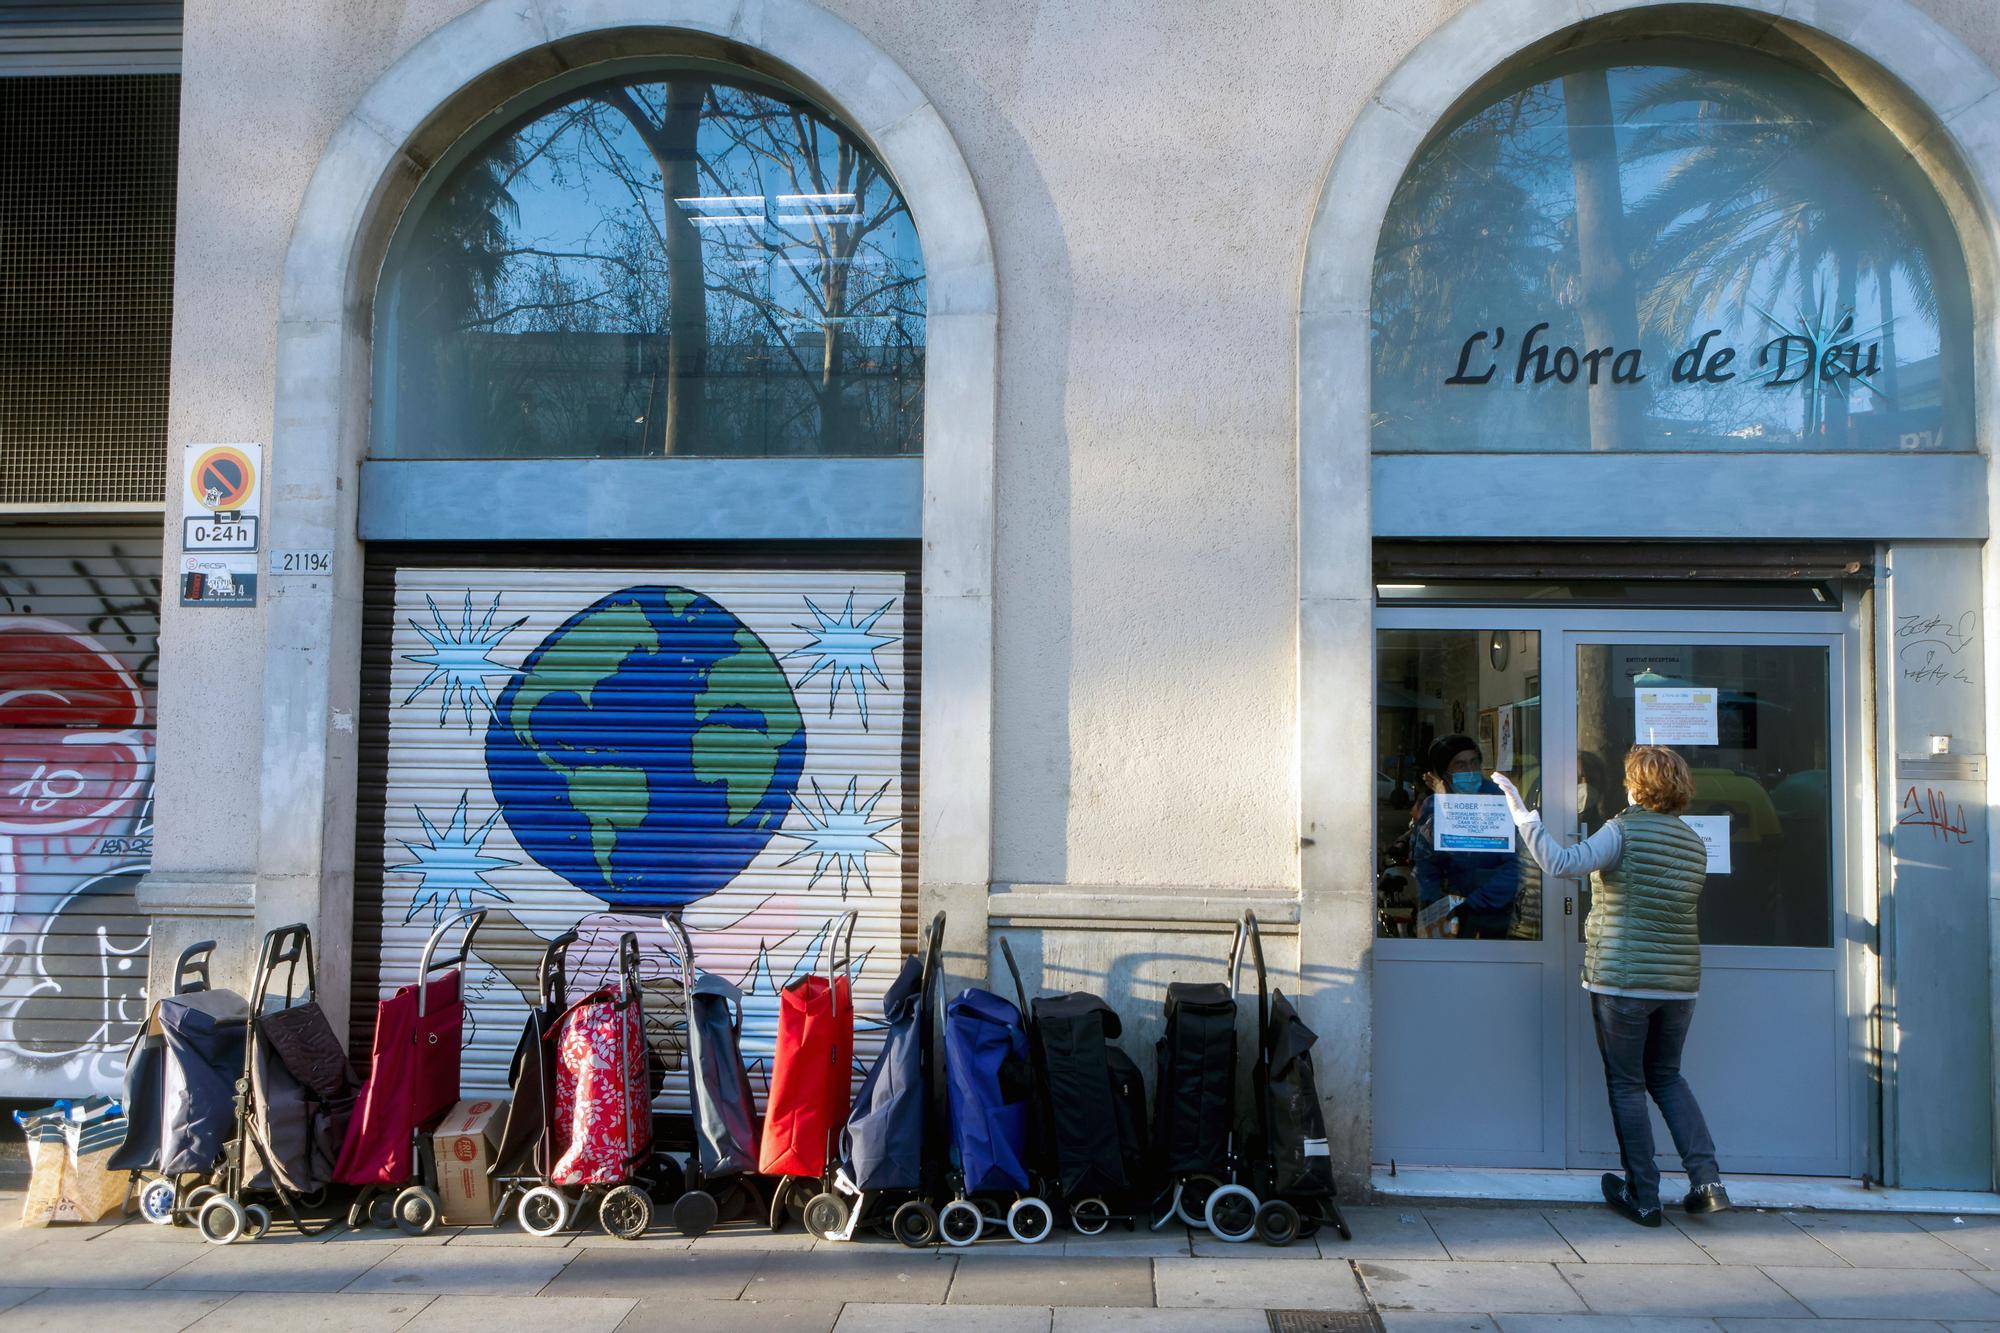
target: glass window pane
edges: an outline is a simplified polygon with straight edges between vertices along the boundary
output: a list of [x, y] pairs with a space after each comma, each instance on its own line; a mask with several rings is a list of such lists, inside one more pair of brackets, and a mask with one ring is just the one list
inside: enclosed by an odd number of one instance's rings
[[1755, 450], [1972, 450], [1971, 301], [1962, 249], [1934, 186], [1895, 139], [1852, 94], [1828, 79], [1763, 54], [1703, 43], [1656, 42], [1570, 51], [1524, 71], [1442, 131], [1420, 153], [1395, 194], [1378, 247], [1373, 286], [1373, 444], [1376, 451]]
[[1647, 688], [1712, 687], [1717, 690], [1715, 745], [1675, 745], [1692, 768], [1697, 793], [1688, 815], [1726, 818], [1730, 870], [1709, 875], [1699, 914], [1704, 944], [1820, 948], [1832, 946], [1833, 853], [1828, 651], [1815, 646], [1632, 645], [1581, 645], [1577, 651], [1579, 817], [1586, 835], [1624, 808], [1623, 759], [1630, 746], [1648, 739], [1637, 735], [1639, 694]]
[[1386, 630], [1378, 633], [1377, 767], [1378, 931], [1384, 937], [1535, 940], [1541, 938], [1540, 872], [1518, 846], [1500, 851], [1439, 850], [1436, 836], [1436, 797], [1453, 790], [1499, 797], [1488, 775], [1496, 768], [1509, 773], [1531, 803], [1540, 799], [1542, 764], [1540, 636], [1532, 631]]
[[907, 206], [875, 158], [841, 124], [781, 88], [693, 67], [602, 82], [534, 110], [457, 161], [397, 237], [380, 283], [375, 454], [399, 458], [853, 455], [920, 453], [926, 292], [921, 252]]

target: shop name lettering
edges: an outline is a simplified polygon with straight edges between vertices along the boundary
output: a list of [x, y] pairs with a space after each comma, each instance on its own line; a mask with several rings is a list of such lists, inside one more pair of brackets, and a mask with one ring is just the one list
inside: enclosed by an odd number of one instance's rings
[[[1816, 376], [1821, 382], [1870, 381], [1881, 372], [1881, 343], [1850, 338], [1855, 323], [1850, 312], [1821, 338], [1804, 332], [1785, 332], [1755, 349], [1754, 370], [1739, 365], [1739, 349], [1717, 342], [1724, 330], [1709, 329], [1673, 358], [1669, 371], [1672, 384], [1721, 385], [1741, 378], [1773, 390], [1796, 386]], [[1548, 340], [1549, 321], [1533, 325], [1513, 348], [1512, 379], [1513, 384], [1638, 384], [1649, 374], [1641, 349], [1607, 347], [1580, 349]], [[1461, 343], [1455, 372], [1444, 380], [1447, 385], [1478, 386], [1493, 384], [1500, 375], [1509, 341], [1505, 326], [1473, 332]]]

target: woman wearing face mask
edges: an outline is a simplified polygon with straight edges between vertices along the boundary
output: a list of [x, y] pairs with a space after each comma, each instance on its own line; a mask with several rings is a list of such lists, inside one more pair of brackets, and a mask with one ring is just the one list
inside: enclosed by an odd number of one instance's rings
[[1520, 885], [1519, 863], [1513, 854], [1437, 851], [1433, 845], [1434, 795], [1502, 794], [1500, 788], [1482, 776], [1482, 753], [1470, 736], [1452, 735], [1437, 740], [1429, 749], [1424, 780], [1429, 790], [1413, 808], [1411, 847], [1420, 905], [1426, 906], [1449, 894], [1465, 900], [1455, 913], [1460, 938], [1505, 939], [1512, 928]]
[[1690, 1213], [1713, 1213], [1730, 1207], [1705, 1119], [1679, 1068], [1701, 978], [1698, 908], [1708, 863], [1702, 839], [1679, 817], [1694, 796], [1694, 782], [1684, 759], [1664, 747], [1637, 746], [1624, 761], [1627, 807], [1575, 846], [1558, 846], [1508, 779], [1496, 773], [1493, 781], [1506, 796], [1522, 841], [1547, 875], [1564, 878], [1594, 875], [1593, 894], [1585, 926], [1584, 986], [1591, 992], [1593, 1018], [1625, 1174], [1602, 1176], [1605, 1201], [1631, 1220], [1652, 1228], [1662, 1225], [1660, 1183], [1647, 1098], [1657, 1103], [1692, 1184], [1683, 1206]]

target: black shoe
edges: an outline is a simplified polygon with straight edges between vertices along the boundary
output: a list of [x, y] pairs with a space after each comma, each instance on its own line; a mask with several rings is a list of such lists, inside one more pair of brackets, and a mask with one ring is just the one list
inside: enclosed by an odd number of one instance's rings
[[1733, 1206], [1724, 1186], [1718, 1182], [1693, 1188], [1684, 1198], [1683, 1207], [1687, 1213], [1695, 1215], [1710, 1214], [1730, 1210]]
[[1601, 1178], [1602, 1191], [1607, 1204], [1629, 1220], [1644, 1227], [1657, 1228], [1663, 1225], [1663, 1212], [1658, 1206], [1649, 1211], [1641, 1210], [1631, 1196], [1623, 1178], [1615, 1174], [1605, 1173]]

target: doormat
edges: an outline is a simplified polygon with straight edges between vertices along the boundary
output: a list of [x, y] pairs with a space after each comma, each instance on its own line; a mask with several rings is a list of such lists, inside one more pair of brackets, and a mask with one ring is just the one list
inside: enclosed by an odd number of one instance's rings
[[1374, 1312], [1342, 1312], [1311, 1310], [1291, 1310], [1269, 1309], [1267, 1315], [1271, 1333], [1382, 1333], [1382, 1325]]

